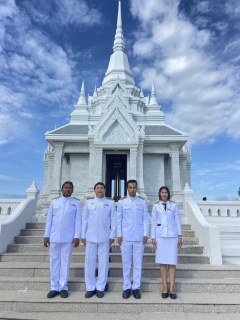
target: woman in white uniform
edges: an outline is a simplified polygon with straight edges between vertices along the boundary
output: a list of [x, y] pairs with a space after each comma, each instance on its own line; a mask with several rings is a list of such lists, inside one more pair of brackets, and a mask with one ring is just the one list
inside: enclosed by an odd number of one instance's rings
[[[160, 264], [160, 269], [162, 280], [163, 285], [162, 298], [166, 299], [170, 295], [171, 300], [177, 298], [174, 287], [175, 285], [176, 267], [178, 259], [178, 251], [182, 246], [182, 237], [181, 222], [180, 213], [176, 203], [170, 201], [170, 190], [164, 186], [159, 189], [159, 200], [154, 205], [152, 211], [152, 243], [156, 251], [155, 262]], [[167, 265], [169, 270], [170, 286], [170, 290], [168, 290], [167, 281]]]

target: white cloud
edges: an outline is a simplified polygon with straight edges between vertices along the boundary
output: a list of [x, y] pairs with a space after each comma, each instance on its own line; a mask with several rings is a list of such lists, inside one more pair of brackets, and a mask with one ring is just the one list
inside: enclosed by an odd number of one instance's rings
[[5, 175], [1, 175], [0, 173], [0, 180], [13, 181], [17, 181], [18, 179]]
[[[74, 72], [77, 58], [88, 59], [92, 51], [75, 53], [71, 47], [64, 48], [57, 43], [52, 35], [46, 32], [45, 26], [49, 24], [56, 26], [59, 33], [61, 28], [65, 28], [69, 25], [88, 27], [101, 22], [101, 13], [95, 9], [89, 7], [86, 1], [71, 0], [67, 1], [59, 0], [54, 2], [29, 0], [17, 3], [13, 0], [2, 0], [0, 6], [0, 70], [1, 74], [0, 95], [0, 145], [8, 143], [16, 138], [25, 137], [30, 134], [30, 129], [27, 123], [28, 119], [39, 119], [48, 117], [52, 114], [62, 117], [66, 116], [73, 107], [73, 97], [77, 98], [79, 90]], [[51, 108], [51, 112], [42, 110], [43, 105], [46, 108]], [[42, 28], [35, 24], [41, 22]], [[55, 6], [55, 11], [52, 6]]]
[[102, 21], [102, 14], [96, 9], [88, 6], [87, 1], [81, 0], [52, 0], [54, 1], [42, 0], [40, 2], [37, 0], [28, 0], [21, 4], [29, 14], [32, 20], [40, 24], [50, 25], [53, 30], [59, 31], [59, 28], [67, 28], [71, 25], [77, 27], [89, 27], [100, 24]]
[[[239, 69], [236, 58], [239, 54], [240, 42], [233, 37], [229, 39], [227, 44], [217, 49], [221, 52], [212, 50], [219, 44], [220, 39], [216, 37], [212, 27], [206, 27], [208, 23], [205, 24], [205, 29], [199, 28], [179, 10], [180, 1], [176, 0], [169, 1], [163, 0], [153, 1], [155, 0], [146, 1], [142, 0], [138, 1], [131, 0], [131, 11], [134, 17], [139, 18], [140, 26], [135, 35], [136, 39], [133, 48], [133, 53], [137, 61], [140, 72], [138, 74], [142, 87], [149, 90], [154, 79], [158, 97], [162, 104], [171, 104], [171, 110], [163, 110], [166, 114], [166, 122], [177, 128], [182, 127], [190, 136], [189, 145], [202, 141], [209, 142], [218, 135], [225, 133], [234, 138], [240, 138], [240, 129], [239, 125], [240, 113], [239, 105], [240, 99], [239, 90]], [[212, 10], [210, 1], [200, 1], [197, 6], [198, 12], [209, 14]], [[214, 27], [224, 31], [229, 27], [227, 21], [219, 21]], [[231, 59], [226, 55], [231, 51]], [[138, 68], [133, 68], [136, 73]], [[236, 61], [232, 64], [232, 59]], [[221, 56], [222, 52], [226, 54]]]

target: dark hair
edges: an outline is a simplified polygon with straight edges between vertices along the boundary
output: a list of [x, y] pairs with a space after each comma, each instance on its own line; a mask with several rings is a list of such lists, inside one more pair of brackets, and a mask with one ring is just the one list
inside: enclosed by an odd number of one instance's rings
[[105, 184], [101, 182], [97, 182], [94, 186], [94, 191], [95, 189], [98, 185], [100, 185], [104, 187], [104, 189], [106, 189]]
[[63, 190], [63, 188], [66, 184], [70, 184], [72, 186], [72, 190], [74, 188], [73, 183], [71, 181], [67, 181], [63, 183], [62, 188]]
[[207, 201], [207, 198], [205, 197], [203, 197], [203, 201]]
[[165, 189], [168, 193], [168, 200], [170, 200], [170, 192], [168, 188], [169, 187], [163, 186], [159, 189], [158, 196], [159, 196], [159, 200], [162, 200], [160, 195], [161, 191]]
[[136, 183], [136, 186], [138, 186], [138, 184], [136, 180], [132, 179], [133, 180], [128, 180], [126, 184], [126, 188], [128, 188], [128, 184], [132, 183]]

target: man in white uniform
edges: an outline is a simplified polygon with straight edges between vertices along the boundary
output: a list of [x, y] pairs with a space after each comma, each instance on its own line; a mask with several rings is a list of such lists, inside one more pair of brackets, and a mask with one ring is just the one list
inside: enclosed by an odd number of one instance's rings
[[[105, 195], [105, 185], [101, 182], [95, 183], [94, 190], [96, 196], [87, 200], [85, 204], [82, 231], [82, 241], [85, 247], [86, 245], [85, 260], [85, 275], [86, 291], [85, 298], [91, 298], [96, 292], [97, 298], [102, 298], [104, 295], [104, 290], [107, 282], [109, 263], [109, 252], [110, 246], [114, 241], [116, 237], [116, 215], [115, 202], [106, 198]], [[98, 256], [98, 279], [95, 278], [95, 273], [97, 258]]]
[[[144, 247], [148, 239], [149, 225], [149, 220], [146, 200], [136, 196], [137, 188], [137, 180], [129, 180], [127, 183], [128, 196], [119, 200], [117, 212], [117, 232], [118, 242], [121, 247], [124, 283], [123, 288], [123, 298], [126, 299], [130, 297], [131, 291], [136, 299], [140, 299], [141, 297], [140, 289], [142, 269], [142, 262]], [[132, 255], [133, 257], [133, 284], [130, 280], [130, 273], [132, 261]]]
[[62, 298], [68, 298], [68, 280], [73, 246], [74, 248], [78, 247], [81, 235], [81, 226], [82, 214], [81, 201], [71, 196], [73, 192], [73, 183], [70, 181], [66, 181], [62, 186], [62, 197], [59, 197], [52, 200], [49, 209], [46, 224], [44, 239], [44, 246], [49, 247], [50, 259], [51, 289], [47, 296], [49, 298], [53, 298], [60, 293]]

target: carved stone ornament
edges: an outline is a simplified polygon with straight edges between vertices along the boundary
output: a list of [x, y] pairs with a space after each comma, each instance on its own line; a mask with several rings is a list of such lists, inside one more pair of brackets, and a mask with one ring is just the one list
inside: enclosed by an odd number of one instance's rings
[[[128, 113], [124, 113], [124, 109], [115, 108], [115, 109], [109, 111], [105, 116], [101, 122], [95, 128], [95, 136], [94, 141], [99, 143], [104, 140], [106, 142], [107, 137], [112, 136], [108, 139], [119, 139], [116, 141], [123, 141], [122, 135], [125, 136], [125, 141], [129, 141], [133, 142], [138, 143], [138, 137], [140, 134], [135, 122], [133, 120]], [[116, 131], [112, 132], [113, 124], [115, 129], [117, 127], [120, 133]], [[114, 140], [107, 140], [108, 142]]]
[[[107, 143], [112, 143], [119, 142], [117, 143], [124, 142], [125, 142], [129, 140], [129, 136], [128, 138], [122, 129], [121, 129], [119, 124], [115, 122], [114, 127], [110, 134], [108, 136], [107, 134], [105, 135], [103, 140], [109, 142]], [[105, 137], [106, 135], [106, 139]]]

